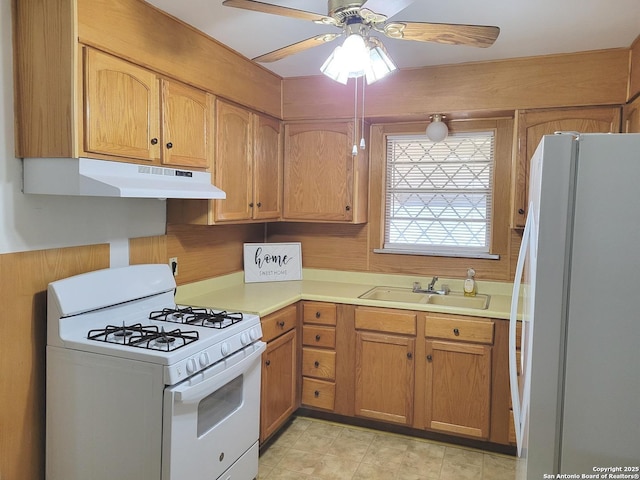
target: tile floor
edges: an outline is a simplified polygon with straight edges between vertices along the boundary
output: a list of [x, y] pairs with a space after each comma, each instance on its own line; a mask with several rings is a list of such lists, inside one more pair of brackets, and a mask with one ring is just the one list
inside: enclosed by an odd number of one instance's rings
[[514, 457], [395, 434], [303, 417], [296, 417], [260, 456], [258, 480], [290, 479], [295, 480], [393, 480], [513, 480], [515, 476], [516, 461]]

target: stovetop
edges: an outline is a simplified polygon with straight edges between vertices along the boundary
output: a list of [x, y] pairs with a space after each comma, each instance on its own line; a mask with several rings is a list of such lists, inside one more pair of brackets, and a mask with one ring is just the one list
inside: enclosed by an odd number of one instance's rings
[[64, 348], [76, 351], [160, 365], [164, 368], [166, 385], [174, 384], [258, 342], [262, 336], [258, 315], [197, 307], [176, 305], [174, 299], [175, 281], [168, 265], [153, 264], [100, 270], [53, 282], [48, 286], [47, 327], [47, 347]]

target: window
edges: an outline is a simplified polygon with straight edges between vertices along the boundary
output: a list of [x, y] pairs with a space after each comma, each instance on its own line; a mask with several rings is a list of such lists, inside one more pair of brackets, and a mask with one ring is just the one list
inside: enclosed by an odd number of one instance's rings
[[420, 253], [440, 255], [494, 258], [490, 253], [492, 225], [492, 196], [494, 176], [494, 131], [452, 133], [446, 140], [436, 143], [430, 141], [423, 135], [387, 135], [386, 176], [386, 201], [384, 251], [399, 253]]

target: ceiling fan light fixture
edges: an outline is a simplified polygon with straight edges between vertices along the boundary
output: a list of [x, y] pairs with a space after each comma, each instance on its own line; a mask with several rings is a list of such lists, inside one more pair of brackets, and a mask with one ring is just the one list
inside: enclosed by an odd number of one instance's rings
[[443, 119], [447, 117], [442, 114], [434, 114], [429, 117], [431, 121], [426, 129], [426, 135], [430, 140], [434, 142], [438, 142], [442, 141], [447, 137], [448, 133], [448, 128]]
[[345, 68], [343, 68], [342, 53], [342, 47], [338, 45], [323, 64], [320, 69], [321, 72], [333, 80], [343, 84], [347, 83], [349, 76], [349, 71]]
[[375, 37], [371, 37], [369, 43], [370, 43], [369, 52], [369, 64], [366, 73], [366, 79], [368, 84], [371, 84], [389, 74], [397, 68], [383, 45]]

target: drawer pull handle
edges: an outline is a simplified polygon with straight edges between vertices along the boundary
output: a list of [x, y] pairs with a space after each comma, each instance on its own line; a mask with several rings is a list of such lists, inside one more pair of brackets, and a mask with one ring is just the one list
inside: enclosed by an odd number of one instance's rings
[[266, 360], [265, 365], [268, 366], [270, 365], [270, 360]]
[[412, 359], [412, 353], [410, 352], [407, 353], [407, 358], [410, 359]]
[[316, 311], [315, 316], [316, 318], [320, 318], [321, 317], [321, 313], [320, 311]]
[[284, 321], [280, 321], [279, 323], [278, 321], [278, 325], [282, 328], [285, 326], [285, 322]]
[[166, 148], [169, 149], [173, 148], [173, 144], [170, 142], [169, 141], [166, 145]]
[[460, 333], [458, 328], [454, 328], [453, 331], [454, 335], [459, 336]]
[[320, 393], [318, 390], [315, 390], [314, 393], [314, 397], [317, 397], [315, 398], [319, 397]]
[[320, 334], [318, 334], [315, 336], [315, 340], [317, 341], [320, 341], [321, 337]]
[[431, 356], [430, 354], [426, 356], [427, 361], [431, 362], [432, 360], [432, 354]]
[[315, 361], [314, 364], [314, 365], [317, 369], [320, 365], [319, 361]]
[[153, 145], [156, 145], [158, 143], [158, 139], [156, 138], [152, 138], [150, 142], [152, 146]]

